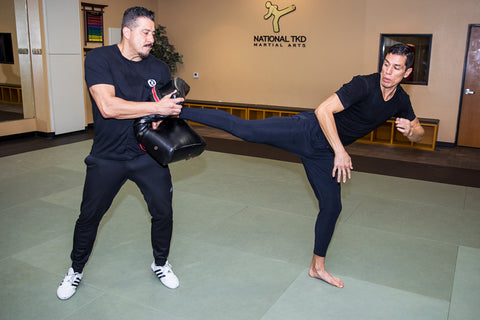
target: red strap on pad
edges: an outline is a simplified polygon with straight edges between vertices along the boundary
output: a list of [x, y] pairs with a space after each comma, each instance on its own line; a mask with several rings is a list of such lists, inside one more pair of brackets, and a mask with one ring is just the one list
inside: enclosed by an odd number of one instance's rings
[[152, 95], [155, 101], [156, 102], [160, 101], [160, 100], [156, 92], [155, 87], [153, 87], [151, 88], [152, 92]]

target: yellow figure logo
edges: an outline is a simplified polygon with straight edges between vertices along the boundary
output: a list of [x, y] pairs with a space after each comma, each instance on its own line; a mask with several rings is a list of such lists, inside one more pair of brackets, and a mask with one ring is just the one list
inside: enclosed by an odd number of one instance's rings
[[279, 10], [277, 5], [273, 5], [270, 0], [265, 3], [265, 6], [268, 10], [267, 14], [264, 17], [265, 20], [268, 20], [272, 15], [273, 17], [273, 22], [272, 20], [273, 28], [273, 29], [275, 33], [279, 33], [280, 29], [279, 24], [279, 18], [283, 16], [296, 10], [296, 6], [292, 5], [281, 10]]

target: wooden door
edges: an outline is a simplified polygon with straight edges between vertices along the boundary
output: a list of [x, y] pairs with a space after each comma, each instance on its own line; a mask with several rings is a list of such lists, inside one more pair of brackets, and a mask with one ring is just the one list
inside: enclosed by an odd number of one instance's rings
[[460, 146], [464, 146], [480, 148], [480, 25], [472, 25], [470, 28], [470, 33], [467, 51], [465, 71], [459, 125], [458, 129], [457, 144]]

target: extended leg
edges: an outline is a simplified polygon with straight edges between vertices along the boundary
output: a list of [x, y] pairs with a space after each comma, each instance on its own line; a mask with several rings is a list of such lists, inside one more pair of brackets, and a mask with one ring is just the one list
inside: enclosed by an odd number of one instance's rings
[[248, 120], [237, 117], [220, 110], [190, 108], [184, 107], [180, 116], [182, 118], [200, 123], [223, 130], [249, 142], [262, 143], [274, 146], [299, 156], [306, 155], [312, 148], [308, 138], [311, 126], [319, 126], [315, 119], [312, 120], [305, 115], [302, 114], [290, 117], [275, 117], [259, 120]]

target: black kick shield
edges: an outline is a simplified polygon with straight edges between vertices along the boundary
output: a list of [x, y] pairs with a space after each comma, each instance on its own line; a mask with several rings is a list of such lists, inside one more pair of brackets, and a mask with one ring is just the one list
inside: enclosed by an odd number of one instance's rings
[[[154, 159], [162, 165], [166, 166], [170, 163], [199, 156], [205, 150], [206, 146], [204, 139], [195, 132], [186, 121], [182, 119], [160, 115], [149, 115], [135, 120], [134, 127], [135, 135], [143, 150], [150, 154]], [[190, 88], [186, 82], [180, 78], [176, 77], [160, 89], [155, 86], [151, 88], [150, 101], [158, 101], [164, 96], [178, 90], [170, 97], [175, 98], [181, 97], [184, 98], [189, 93]], [[157, 129], [152, 129], [152, 122], [156, 122], [162, 120]]]

